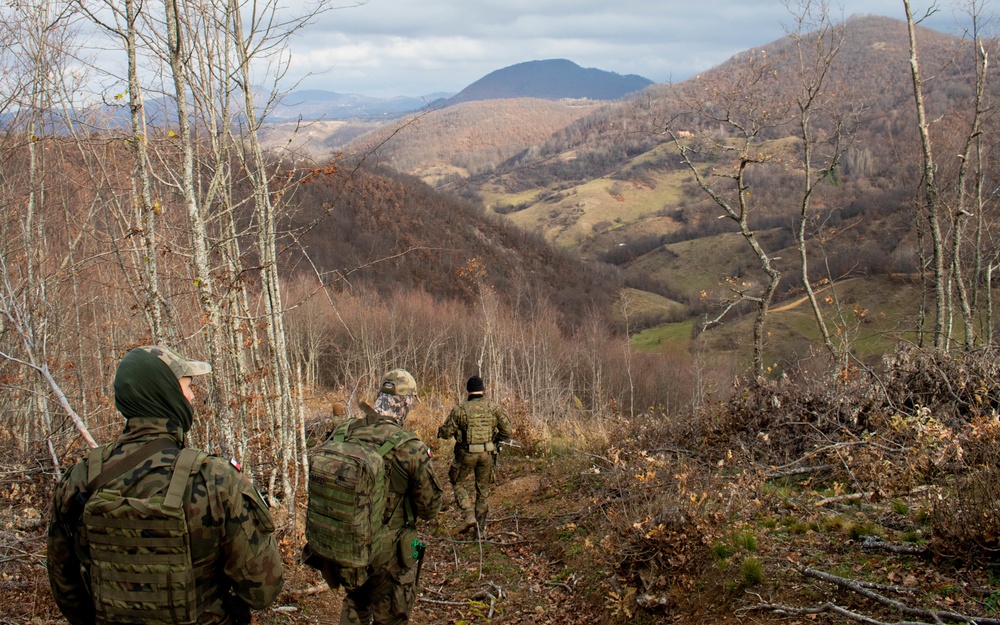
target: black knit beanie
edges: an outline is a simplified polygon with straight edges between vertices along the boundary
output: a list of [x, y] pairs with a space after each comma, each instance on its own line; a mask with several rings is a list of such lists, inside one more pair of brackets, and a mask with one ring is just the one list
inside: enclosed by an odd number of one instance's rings
[[483, 380], [478, 376], [473, 376], [468, 379], [466, 386], [467, 393], [483, 393], [485, 390], [485, 386]]

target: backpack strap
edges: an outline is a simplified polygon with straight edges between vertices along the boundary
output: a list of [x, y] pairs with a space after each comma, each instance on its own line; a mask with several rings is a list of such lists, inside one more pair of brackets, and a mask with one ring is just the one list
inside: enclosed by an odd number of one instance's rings
[[138, 466], [158, 453], [176, 446], [176, 442], [171, 439], [163, 437], [159, 437], [146, 443], [134, 452], [119, 457], [103, 465], [103, 448], [97, 448], [91, 451], [88, 460], [88, 482], [86, 488], [86, 493], [93, 493], [99, 490], [128, 471]]
[[346, 440], [346, 436], [348, 429], [347, 427], [338, 427], [334, 433], [333, 440], [337, 442], [343, 442]]
[[182, 506], [182, 497], [187, 486], [188, 478], [194, 470], [196, 466], [200, 466], [204, 452], [194, 449], [186, 448], [181, 451], [175, 462], [172, 477], [164, 501], [164, 507], [178, 509]]
[[382, 445], [378, 448], [377, 453], [384, 458], [391, 450], [408, 441], [417, 438], [416, 434], [401, 429], [389, 436]]
[[[406, 430], [400, 429], [387, 438], [385, 442], [378, 448], [377, 453], [384, 458], [390, 451], [410, 440], [419, 440], [415, 434]], [[413, 508], [412, 502], [404, 494], [397, 503], [397, 507], [390, 514], [386, 517], [390, 520], [401, 502], [404, 507], [404, 527], [409, 526], [416, 521], [416, 514]]]

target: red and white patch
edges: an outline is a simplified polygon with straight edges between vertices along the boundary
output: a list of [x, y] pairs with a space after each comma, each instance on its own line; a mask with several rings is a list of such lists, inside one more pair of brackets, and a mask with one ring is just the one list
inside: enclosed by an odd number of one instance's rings
[[240, 463], [234, 458], [230, 458], [230, 463], [238, 472], [242, 472], [242, 467]]

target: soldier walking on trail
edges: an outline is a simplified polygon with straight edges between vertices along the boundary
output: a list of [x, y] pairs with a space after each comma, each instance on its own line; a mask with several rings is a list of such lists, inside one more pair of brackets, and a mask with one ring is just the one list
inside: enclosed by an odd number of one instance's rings
[[47, 564], [50, 586], [58, 607], [72, 625], [121, 623], [235, 625], [251, 623], [251, 609], [263, 609], [277, 597], [283, 585], [281, 556], [272, 533], [275, 528], [268, 507], [237, 463], [184, 447], [186, 432], [193, 426], [192, 379], [212, 371], [207, 363], [187, 360], [164, 346], [135, 347], [120, 362], [114, 380], [114, 403], [127, 422], [117, 441], [93, 449], [67, 472], [55, 489], [47, 545]]
[[[455, 438], [454, 457], [448, 472], [457, 505], [464, 518], [459, 533], [465, 533], [478, 528], [481, 535], [485, 532], [489, 509], [489, 498], [494, 475], [495, 461], [499, 443], [509, 441], [512, 435], [512, 428], [508, 417], [499, 405], [485, 398], [485, 384], [479, 376], [472, 376], [467, 380], [466, 388], [468, 395], [467, 400], [452, 409], [444, 424], [438, 429], [438, 437], [442, 439]], [[474, 473], [476, 492], [474, 511], [468, 490], [463, 483], [470, 473]]]
[[[415, 398], [417, 387], [414, 378], [404, 369], [393, 369], [383, 376], [373, 407], [362, 401], [359, 405], [365, 416], [339, 424], [329, 440], [314, 450], [310, 467], [310, 498], [307, 512], [306, 536], [308, 541], [303, 551], [303, 562], [319, 570], [332, 589], [343, 586], [346, 593], [340, 618], [341, 625], [392, 625], [407, 622], [416, 598], [420, 562], [423, 557], [423, 543], [417, 538], [416, 519], [434, 519], [441, 507], [442, 489], [435, 475], [429, 448], [416, 435], [402, 428]], [[365, 482], [368, 490], [352, 500], [350, 494], [367, 489], [353, 484], [355, 474], [361, 474], [342, 459], [352, 454], [363, 463], [374, 451], [382, 459], [376, 462], [389, 481]]]

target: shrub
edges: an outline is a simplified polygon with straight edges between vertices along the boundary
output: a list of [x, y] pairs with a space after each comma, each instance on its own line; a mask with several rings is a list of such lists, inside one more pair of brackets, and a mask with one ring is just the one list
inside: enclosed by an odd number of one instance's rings
[[764, 575], [763, 566], [760, 560], [753, 556], [747, 556], [742, 562], [741, 566], [740, 579], [743, 586], [755, 586], [761, 584], [764, 580]]

